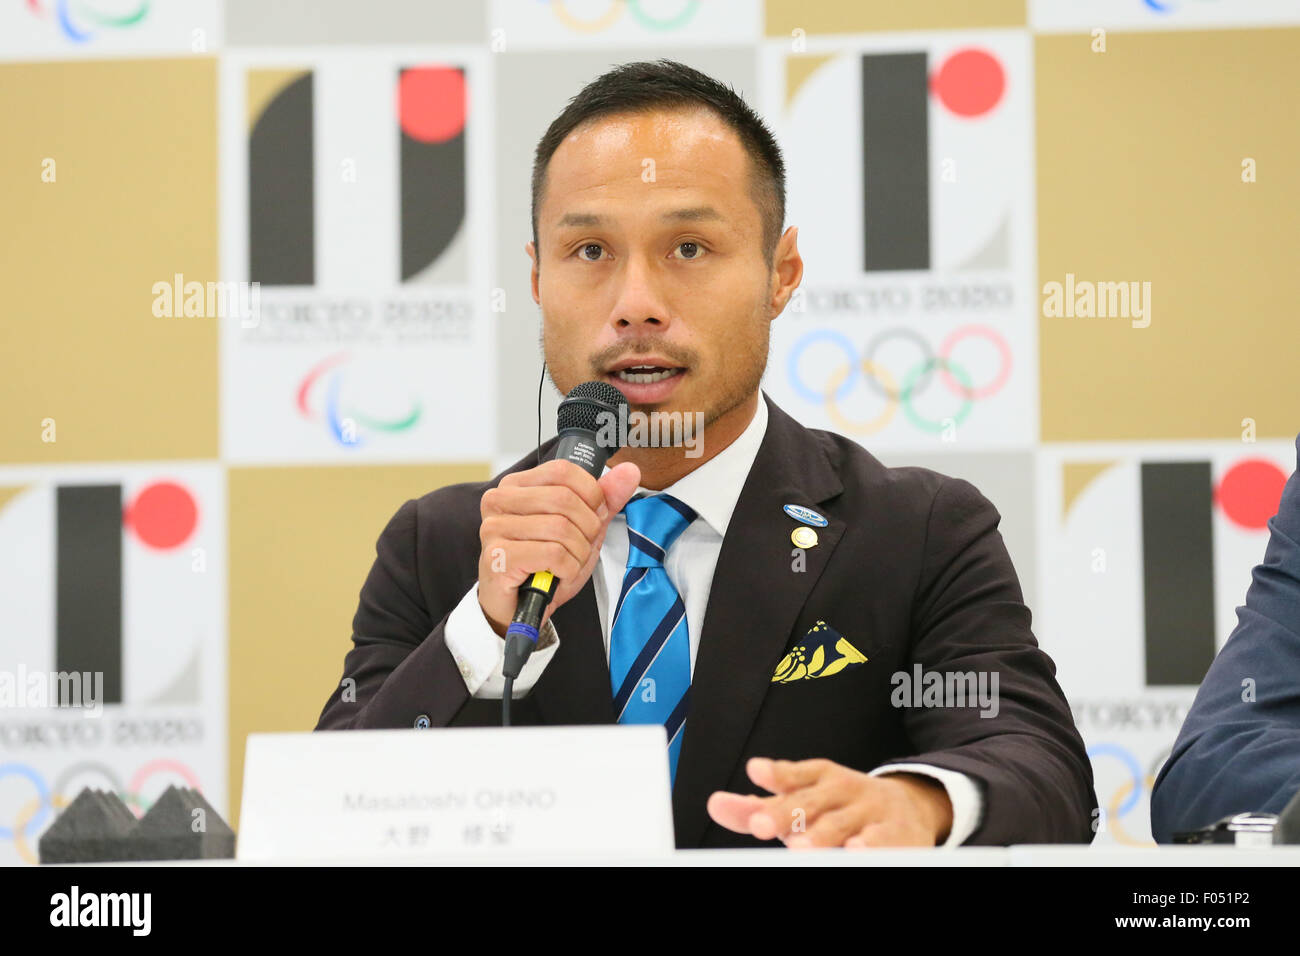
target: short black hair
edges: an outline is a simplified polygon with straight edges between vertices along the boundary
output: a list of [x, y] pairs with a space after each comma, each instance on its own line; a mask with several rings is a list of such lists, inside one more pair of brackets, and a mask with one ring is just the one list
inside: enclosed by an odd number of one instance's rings
[[737, 133], [751, 161], [752, 194], [763, 221], [763, 253], [770, 266], [783, 228], [785, 213], [785, 168], [780, 149], [771, 131], [734, 88], [682, 63], [667, 59], [622, 64], [596, 78], [575, 95], [543, 135], [536, 149], [532, 178], [531, 217], [534, 247], [538, 251], [538, 213], [549, 163], [558, 146], [580, 124], [600, 117], [624, 113], [646, 113], [662, 109], [707, 107]]

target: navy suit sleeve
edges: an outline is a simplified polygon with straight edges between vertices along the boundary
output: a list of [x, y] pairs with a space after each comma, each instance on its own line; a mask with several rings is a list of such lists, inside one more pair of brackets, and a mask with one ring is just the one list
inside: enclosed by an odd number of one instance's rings
[[[1279, 812], [1300, 787], [1300, 473], [1293, 473], [1286, 485], [1277, 514], [1269, 521], [1270, 539], [1262, 563], [1254, 568], [1244, 607], [1237, 608], [1238, 623], [1204, 678], [1170, 755], [1158, 777], [1151, 798], [1152, 832], [1158, 842], [1170, 842], [1175, 831], [1197, 829], [1233, 812]], [[1297, 438], [1297, 459], [1300, 464], [1300, 442]]]
[[[467, 492], [468, 486], [449, 486], [422, 499], [405, 502], [388, 523], [377, 541], [375, 560], [363, 586], [353, 624], [353, 647], [345, 657], [343, 676], [325, 704], [315, 730], [330, 730], [492, 725], [500, 723], [500, 701], [472, 699], [445, 640], [446, 618], [476, 580], [475, 530], [460, 533], [448, 516], [470, 511], [480, 491]], [[540, 723], [533, 699], [517, 700], [511, 720], [519, 724]]]
[[443, 627], [450, 607], [429, 607], [417, 574], [417, 502], [412, 499], [399, 508], [378, 539], [376, 559], [363, 586], [353, 624], [353, 647], [345, 659], [343, 679], [331, 695], [320, 716], [316, 730], [412, 727], [422, 714], [434, 726], [446, 725], [468, 697], [468, 691], [443, 640]]
[[908, 736], [919, 752], [900, 757], [897, 762], [918, 762], [964, 773], [975, 781], [985, 797], [983, 819], [965, 843], [969, 845], [1007, 845], [1015, 843], [1089, 843], [1093, 838], [1095, 798], [1091, 765], [1049, 656], [1039, 648], [1011, 560], [998, 529], [1000, 514], [970, 482], [949, 478], [935, 496], [927, 530], [926, 556], [914, 612], [913, 664], [946, 675], [969, 674], [989, 682], [996, 706], [985, 710], [969, 707], [908, 708], [903, 714]]

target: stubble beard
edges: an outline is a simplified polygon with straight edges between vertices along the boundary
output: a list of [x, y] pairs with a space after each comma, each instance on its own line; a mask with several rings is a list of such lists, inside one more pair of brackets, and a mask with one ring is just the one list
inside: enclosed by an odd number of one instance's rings
[[[706, 409], [675, 409], [685, 414], [692, 414], [696, 411], [704, 411], [703, 426], [705, 430], [749, 399], [760, 386], [770, 357], [770, 322], [764, 321], [758, 324], [760, 335], [737, 344], [746, 347], [742, 355], [723, 359], [724, 366], [739, 360], [744, 372], [739, 378], [726, 381], [725, 390]], [[539, 334], [539, 344], [546, 366], [547, 376], [560, 396], [567, 395], [568, 389], [563, 388], [555, 375], [555, 363], [550, 360], [547, 338], [547, 323], [543, 314]], [[580, 381], [597, 380], [604, 381], [604, 374], [598, 369], [587, 367], [586, 376]], [[629, 411], [636, 410], [648, 413], [657, 409], [629, 404]], [[580, 382], [575, 382], [570, 389]]]

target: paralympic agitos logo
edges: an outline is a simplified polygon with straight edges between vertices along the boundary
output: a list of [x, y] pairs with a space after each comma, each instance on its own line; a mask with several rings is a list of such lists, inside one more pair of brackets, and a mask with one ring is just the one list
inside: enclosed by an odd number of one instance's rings
[[328, 357], [312, 367], [299, 383], [296, 392], [296, 405], [299, 415], [307, 420], [323, 422], [336, 442], [344, 447], [357, 448], [365, 443], [365, 434], [369, 432], [390, 433], [406, 432], [417, 424], [422, 414], [422, 406], [418, 398], [413, 398], [407, 409], [393, 416], [382, 416], [368, 413], [356, 404], [352, 390], [345, 387], [347, 383], [345, 372], [353, 357], [347, 353], [340, 353]]
[[1154, 12], [1162, 14], [1169, 14], [1177, 12], [1184, 4], [1179, 0], [1142, 0], [1143, 5]]
[[142, 0], [133, 6], [125, 6], [118, 10], [106, 9], [106, 5], [88, 0], [55, 0], [52, 4], [47, 0], [27, 0], [27, 7], [36, 17], [49, 17], [57, 23], [64, 37], [75, 43], [85, 43], [91, 41], [102, 29], [125, 29], [135, 26], [146, 18], [150, 7], [149, 0]]

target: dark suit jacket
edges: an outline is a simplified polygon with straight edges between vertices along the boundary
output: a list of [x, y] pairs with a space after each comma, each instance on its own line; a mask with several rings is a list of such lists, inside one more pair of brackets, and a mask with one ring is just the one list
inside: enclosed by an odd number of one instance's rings
[[[1152, 832], [1157, 842], [1170, 842], [1175, 831], [1198, 829], [1236, 811], [1279, 812], [1300, 788], [1300, 470], [1287, 481], [1277, 514], [1268, 522], [1271, 534], [1262, 563], [1254, 568], [1244, 607], [1237, 607], [1238, 623], [1207, 672], [1171, 752], [1157, 778], [1151, 797]], [[1297, 438], [1297, 465], [1300, 469], [1300, 442]]]
[[[1048, 656], [1038, 647], [1013, 567], [997, 528], [1000, 514], [971, 484], [919, 468], [886, 468], [859, 444], [838, 434], [805, 428], [768, 400], [770, 421], [721, 548], [702, 630], [672, 802], [678, 848], [770, 845], [715, 825], [706, 813], [706, 799], [715, 790], [756, 793], [743, 768], [749, 756], [790, 759], [825, 758], [864, 771], [892, 761], [918, 761], [968, 774], [983, 791], [985, 814], [967, 844], [1090, 842], [1095, 801], [1090, 764]], [[345, 702], [337, 688], [325, 706], [316, 729], [409, 728], [424, 715], [432, 726], [500, 725], [500, 701], [471, 699], [442, 635], [447, 616], [477, 580], [481, 494], [498, 479], [444, 487], [402, 505], [378, 539], [376, 560], [361, 592], [343, 675], [355, 679], [355, 702]], [[590, 724], [614, 722], [609, 673], [591, 581], [553, 615], [561, 646], [532, 690], [512, 711], [513, 723]], [[911, 672], [915, 662], [927, 671], [998, 672], [1001, 709], [996, 717], [980, 718], [978, 707], [891, 707], [894, 672]], [[772, 683], [778, 664], [820, 619], [844, 636], [869, 660], [829, 677]], [[791, 518], [782, 510], [785, 503], [813, 508], [828, 519], [801, 572], [792, 570]], [[533, 467], [533, 454], [508, 470]]]

